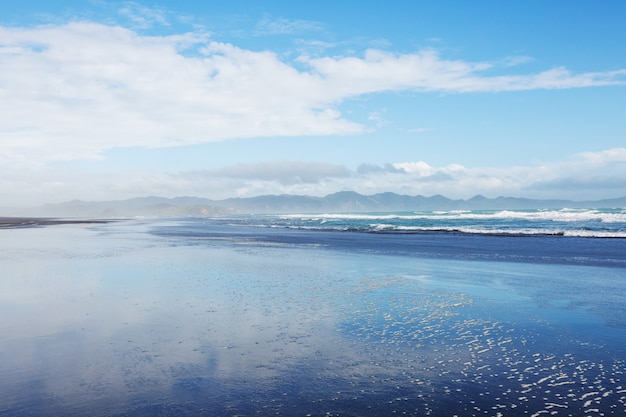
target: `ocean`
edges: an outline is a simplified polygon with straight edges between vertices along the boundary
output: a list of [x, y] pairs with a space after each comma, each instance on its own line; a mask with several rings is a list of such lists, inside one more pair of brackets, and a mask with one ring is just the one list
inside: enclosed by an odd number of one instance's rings
[[100, 223], [53, 224], [42, 227], [2, 227], [0, 237], [0, 416], [264, 416], [271, 415], [294, 416], [540, 416], [625, 415], [626, 407], [626, 209], [588, 210], [555, 210], [253, 215], [168, 219], [130, 219]]

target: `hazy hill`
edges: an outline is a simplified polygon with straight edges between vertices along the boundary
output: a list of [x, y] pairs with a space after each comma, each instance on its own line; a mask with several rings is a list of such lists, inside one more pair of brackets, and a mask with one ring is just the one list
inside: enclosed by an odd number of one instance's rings
[[352, 191], [343, 191], [322, 197], [291, 195], [269, 195], [247, 198], [233, 198], [222, 200], [213, 200], [196, 197], [165, 198], [161, 197], [145, 197], [114, 201], [88, 202], [77, 200], [22, 209], [8, 208], [0, 209], [0, 215], [9, 216], [66, 217], [109, 218], [143, 216], [169, 217], [204, 216], [233, 213], [288, 213], [361, 212], [410, 211], [433, 210], [493, 210], [516, 209], [595, 208], [626, 207], [626, 197], [616, 199], [593, 201], [539, 200], [507, 197], [489, 198], [479, 195], [466, 200], [461, 199], [453, 200], [440, 195], [430, 197], [401, 195], [388, 192], [366, 196]]

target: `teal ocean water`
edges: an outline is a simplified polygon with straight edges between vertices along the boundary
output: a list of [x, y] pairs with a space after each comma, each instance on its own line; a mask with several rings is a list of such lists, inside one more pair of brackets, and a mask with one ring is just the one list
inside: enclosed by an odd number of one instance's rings
[[390, 233], [449, 232], [472, 234], [527, 235], [557, 235], [587, 237], [626, 237], [626, 210], [621, 208], [605, 209], [565, 209], [555, 210], [439, 211], [416, 212], [321, 214], [310, 215], [298, 214], [275, 216], [261, 220], [261, 224], [268, 221], [272, 225], [290, 227]]
[[192, 219], [138, 219], [102, 224], [0, 230], [0, 416], [182, 416], [264, 416], [269, 415], [356, 416], [405, 415], [463, 416], [624, 415], [626, 408], [626, 252], [624, 209], [590, 210], [400, 213], [250, 216]]

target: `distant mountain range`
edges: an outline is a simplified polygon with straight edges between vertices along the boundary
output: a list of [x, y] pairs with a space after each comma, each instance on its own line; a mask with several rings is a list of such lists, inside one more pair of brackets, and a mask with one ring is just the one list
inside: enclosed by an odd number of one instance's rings
[[444, 210], [486, 210], [531, 209], [586, 208], [601, 208], [626, 207], [626, 197], [594, 201], [544, 200], [508, 197], [488, 198], [478, 195], [466, 200], [460, 199], [449, 199], [440, 195], [430, 197], [401, 195], [389, 192], [365, 196], [355, 192], [345, 191], [321, 197], [290, 195], [269, 195], [247, 198], [233, 198], [221, 200], [214, 200], [196, 197], [178, 197], [174, 198], [146, 197], [115, 201], [86, 202], [77, 200], [22, 209], [8, 208], [0, 209], [1, 216], [63, 217], [98, 218], [132, 217], [139, 216], [162, 217], [206, 216], [225, 214], [263, 213], [314, 213], [413, 211]]

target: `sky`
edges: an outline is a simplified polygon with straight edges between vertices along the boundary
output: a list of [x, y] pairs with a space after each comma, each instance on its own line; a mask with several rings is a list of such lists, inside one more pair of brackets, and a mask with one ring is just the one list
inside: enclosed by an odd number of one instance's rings
[[398, 1], [190, 1], [24, 0], [4, 4], [0, 19], [0, 207], [24, 207], [79, 199], [87, 201], [117, 200], [145, 196], [195, 196], [216, 199], [274, 194], [323, 195], [349, 190], [368, 195], [383, 192], [468, 199], [475, 195], [591, 200], [626, 196], [626, 2], [620, 1]]

